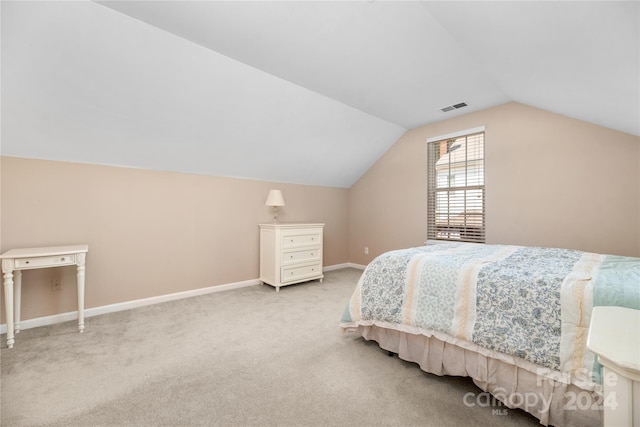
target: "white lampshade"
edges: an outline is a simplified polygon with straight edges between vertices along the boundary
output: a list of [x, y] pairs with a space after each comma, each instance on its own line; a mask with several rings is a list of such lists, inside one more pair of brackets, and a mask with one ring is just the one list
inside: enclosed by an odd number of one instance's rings
[[273, 208], [273, 222], [276, 223], [278, 222], [278, 206], [285, 206], [285, 204], [281, 190], [270, 190], [267, 200], [265, 205]]
[[265, 206], [270, 206], [274, 207], [279, 206], [285, 206], [285, 204], [281, 190], [270, 190], [268, 197], [266, 201]]

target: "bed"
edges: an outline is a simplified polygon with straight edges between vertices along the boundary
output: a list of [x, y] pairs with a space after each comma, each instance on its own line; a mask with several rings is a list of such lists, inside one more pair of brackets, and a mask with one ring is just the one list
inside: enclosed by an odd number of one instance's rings
[[542, 425], [601, 425], [604, 405], [601, 370], [594, 354], [587, 350], [586, 343], [591, 312], [593, 305], [616, 305], [640, 309], [640, 258], [605, 255], [564, 249], [448, 242], [388, 252], [377, 257], [366, 267], [339, 323], [343, 331], [356, 333], [405, 360], [417, 363], [424, 371], [438, 375], [469, 376], [480, 389], [495, 396], [500, 402], [495, 408], [520, 408], [536, 416]]

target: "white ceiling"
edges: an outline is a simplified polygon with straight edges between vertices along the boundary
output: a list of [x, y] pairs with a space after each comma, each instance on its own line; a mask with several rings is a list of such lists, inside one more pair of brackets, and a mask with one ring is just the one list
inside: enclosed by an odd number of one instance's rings
[[[640, 2], [367, 2], [220, 2], [214, 1], [2, 2], [2, 154], [341, 187], [350, 187], [407, 129], [511, 101], [519, 102], [640, 136]], [[470, 106], [446, 114], [440, 108], [463, 101]]]

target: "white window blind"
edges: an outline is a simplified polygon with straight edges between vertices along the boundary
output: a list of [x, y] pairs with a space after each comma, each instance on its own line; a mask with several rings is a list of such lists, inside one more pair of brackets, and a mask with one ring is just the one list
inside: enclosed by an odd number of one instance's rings
[[484, 175], [484, 131], [461, 136], [457, 136], [426, 143], [428, 147], [428, 239], [453, 240], [485, 243], [485, 198]]

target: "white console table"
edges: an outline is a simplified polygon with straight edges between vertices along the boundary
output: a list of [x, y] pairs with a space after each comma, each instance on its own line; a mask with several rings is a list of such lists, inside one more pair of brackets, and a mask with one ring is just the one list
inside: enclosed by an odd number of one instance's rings
[[0, 255], [2, 262], [2, 270], [4, 278], [5, 310], [7, 329], [7, 342], [8, 348], [13, 348], [14, 341], [14, 333], [20, 333], [21, 282], [21, 270], [76, 265], [77, 269], [78, 309], [78, 332], [84, 332], [84, 300], [85, 278], [85, 261], [88, 250], [88, 245], [74, 245], [70, 246], [44, 247], [17, 249], [10, 250]]
[[598, 356], [598, 361], [603, 365], [604, 405], [604, 427], [625, 426], [640, 427], [640, 310], [611, 306], [597, 306], [593, 308], [587, 342], [587, 348]]

